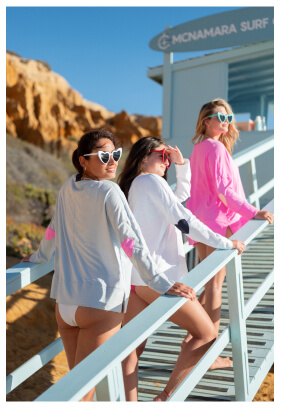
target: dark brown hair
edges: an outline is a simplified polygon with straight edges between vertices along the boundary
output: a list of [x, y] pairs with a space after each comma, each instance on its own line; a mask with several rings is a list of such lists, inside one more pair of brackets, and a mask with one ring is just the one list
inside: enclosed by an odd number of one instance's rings
[[[72, 157], [72, 162], [81, 177], [83, 174], [83, 169], [79, 161], [79, 157], [92, 152], [99, 140], [104, 138], [111, 140], [115, 147], [115, 148], [119, 147], [119, 142], [117, 138], [112, 133], [108, 131], [104, 128], [98, 130], [94, 130], [90, 131], [82, 136], [78, 143], [78, 148], [74, 150]], [[87, 156], [85, 160], [89, 160], [89, 156]]]
[[[137, 141], [132, 147], [126, 160], [123, 170], [118, 178], [118, 183], [121, 189], [124, 193], [128, 200], [128, 195], [131, 184], [136, 177], [141, 173], [142, 161], [145, 157], [152, 154], [150, 151], [155, 149], [161, 145], [165, 144], [163, 140], [159, 138], [155, 137], [147, 136], [149, 137], [144, 137]], [[167, 180], [167, 170], [163, 177]]]

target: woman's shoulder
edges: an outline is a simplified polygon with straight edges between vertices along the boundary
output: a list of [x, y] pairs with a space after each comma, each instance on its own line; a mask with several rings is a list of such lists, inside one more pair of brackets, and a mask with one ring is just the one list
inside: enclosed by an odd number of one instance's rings
[[140, 188], [147, 189], [150, 187], [160, 186], [159, 185], [166, 180], [162, 177], [152, 173], [147, 173], [149, 174], [143, 174], [138, 176], [134, 179], [132, 183], [132, 187], [136, 188]]
[[207, 154], [225, 155], [228, 153], [226, 148], [224, 144], [221, 142], [217, 140], [209, 139], [205, 140], [207, 141], [208, 149]]
[[211, 138], [207, 138], [202, 141], [194, 146], [194, 150], [200, 151], [204, 153], [207, 153], [213, 150], [221, 150], [226, 147], [220, 142]]
[[104, 192], [114, 192], [117, 194], [123, 194], [122, 190], [121, 189], [118, 184], [112, 181], [108, 180], [103, 180], [101, 184], [99, 182], [98, 188]]
[[162, 177], [152, 173], [140, 175], [135, 178], [131, 185], [130, 189], [130, 193], [131, 199], [134, 197], [138, 197], [139, 200], [143, 199], [152, 199], [155, 197], [160, 197], [165, 196], [166, 193], [170, 188], [166, 180]]

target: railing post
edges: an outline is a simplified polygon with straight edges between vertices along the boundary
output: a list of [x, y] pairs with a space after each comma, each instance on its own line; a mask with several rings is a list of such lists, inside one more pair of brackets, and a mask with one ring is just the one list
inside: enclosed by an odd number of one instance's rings
[[255, 204], [256, 208], [260, 209], [260, 201], [258, 196], [256, 195], [258, 191], [258, 187], [256, 169], [255, 159], [253, 156], [250, 161], [247, 163], [248, 173], [248, 177], [250, 188], [252, 190], [250, 194], [253, 193], [255, 194]]
[[226, 265], [227, 272], [226, 276], [228, 296], [230, 323], [230, 333], [232, 348], [235, 389], [236, 401], [249, 401], [249, 376], [248, 355], [247, 346], [246, 321], [244, 311], [244, 305], [243, 284], [242, 275], [241, 256], [236, 256]]
[[96, 397], [96, 401], [126, 401], [124, 386], [122, 368], [121, 363], [112, 369], [110, 373], [95, 387], [96, 391], [95, 393]]

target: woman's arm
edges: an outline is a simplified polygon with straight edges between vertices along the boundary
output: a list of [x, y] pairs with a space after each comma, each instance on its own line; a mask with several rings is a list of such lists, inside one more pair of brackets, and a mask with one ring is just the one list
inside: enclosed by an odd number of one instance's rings
[[194, 240], [216, 248], [225, 249], [232, 249], [233, 245], [232, 241], [214, 232], [199, 220], [175, 198], [173, 193], [167, 182], [163, 179], [159, 179], [154, 177], [143, 180], [145, 185], [144, 188], [153, 193], [148, 196], [151, 201], [151, 207], [157, 214], [157, 216], [161, 216], [167, 219], [168, 223], [175, 225], [180, 231]]
[[170, 146], [168, 146], [167, 151], [168, 155], [175, 164], [176, 178], [176, 186], [174, 191], [173, 191], [175, 195], [179, 200], [182, 203], [190, 198], [191, 182], [191, 173], [190, 162], [188, 159], [184, 159], [178, 147], [173, 148]]
[[248, 203], [244, 197], [240, 197], [233, 189], [233, 176], [230, 161], [224, 146], [217, 145], [210, 150], [207, 156], [208, 165], [212, 186], [217, 192], [220, 199], [230, 210], [239, 214], [248, 220], [253, 218], [258, 212], [257, 208]]
[[140, 229], [130, 209], [123, 193], [117, 185], [113, 185], [106, 198], [106, 211], [112, 227], [120, 241], [122, 247], [137, 271], [148, 286], [159, 293], [166, 293], [173, 295], [183, 296], [191, 299], [195, 299], [195, 293], [193, 289], [186, 286], [186, 285], [169, 280], [164, 273], [159, 273], [156, 265], [152, 259], [147, 246]]

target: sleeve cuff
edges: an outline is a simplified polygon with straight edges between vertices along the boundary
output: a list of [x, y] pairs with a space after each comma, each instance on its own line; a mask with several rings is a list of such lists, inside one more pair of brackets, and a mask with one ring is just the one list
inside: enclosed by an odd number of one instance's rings
[[36, 259], [37, 257], [36, 253], [34, 253], [30, 256], [29, 261], [29, 262], [33, 263], [37, 263]]
[[258, 210], [258, 209], [249, 203], [245, 200], [245, 202], [242, 207], [240, 213], [243, 217], [249, 220], [251, 219], [257, 214]]
[[189, 159], [184, 159], [184, 162], [186, 162], [182, 165], [176, 165], [175, 163], [175, 167], [176, 175], [177, 177], [181, 177], [187, 178], [191, 174], [191, 170], [190, 163]]
[[164, 294], [174, 285], [175, 281], [171, 280], [168, 279], [165, 274], [157, 274], [149, 283], [149, 285], [151, 288], [159, 293]]

